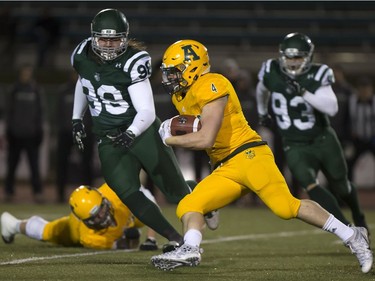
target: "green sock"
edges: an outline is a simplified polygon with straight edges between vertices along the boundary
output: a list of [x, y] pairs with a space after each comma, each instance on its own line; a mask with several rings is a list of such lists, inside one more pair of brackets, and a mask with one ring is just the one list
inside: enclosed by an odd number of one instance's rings
[[180, 243], [182, 241], [182, 237], [165, 218], [158, 207], [146, 197], [143, 193], [139, 191], [132, 194], [121, 200], [124, 202], [124, 203], [138, 219], [146, 225], [154, 230], [159, 234], [166, 238], [170, 241], [175, 241]]
[[357, 193], [356, 188], [353, 183], [350, 183], [351, 187], [351, 193], [346, 196], [342, 196], [341, 198], [346, 204], [350, 209], [352, 213], [353, 220], [356, 221], [363, 218], [363, 213], [360, 208], [358, 197]]
[[327, 190], [318, 185], [312, 189], [308, 191], [307, 192], [311, 200], [315, 201], [318, 203], [325, 209], [339, 220], [346, 225], [350, 223], [345, 217], [341, 210], [335, 197]]

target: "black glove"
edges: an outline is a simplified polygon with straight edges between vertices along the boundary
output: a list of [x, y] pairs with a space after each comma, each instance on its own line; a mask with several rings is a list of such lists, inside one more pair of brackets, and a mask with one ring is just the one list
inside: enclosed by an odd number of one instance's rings
[[294, 94], [302, 96], [302, 94], [306, 91], [298, 82], [294, 80], [288, 79], [287, 82], [287, 89], [286, 89], [288, 94]]
[[73, 141], [73, 143], [77, 145], [80, 151], [83, 151], [84, 149], [84, 145], [82, 141], [82, 139], [86, 137], [86, 133], [85, 130], [84, 125], [81, 119], [73, 119], [72, 122]]
[[268, 114], [264, 115], [259, 115], [259, 125], [270, 128], [272, 127], [272, 119], [270, 115]]
[[128, 148], [133, 144], [135, 137], [134, 133], [132, 131], [128, 130], [120, 132], [118, 135], [107, 135], [107, 137], [111, 139], [113, 142], [115, 147], [120, 146], [125, 147], [123, 148]]
[[138, 247], [139, 246], [140, 238], [140, 233], [138, 229], [134, 227], [126, 229], [125, 229], [121, 238], [117, 240], [116, 241], [116, 249], [134, 249]]

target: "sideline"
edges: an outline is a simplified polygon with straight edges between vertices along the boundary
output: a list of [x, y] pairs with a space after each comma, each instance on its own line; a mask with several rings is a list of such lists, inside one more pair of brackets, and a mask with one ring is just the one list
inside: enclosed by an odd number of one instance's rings
[[[313, 230], [309, 230], [289, 232], [283, 232], [260, 234], [255, 234], [223, 237], [219, 238], [206, 240], [202, 240], [202, 244], [210, 244], [226, 242], [244, 240], [255, 240], [272, 238], [289, 237], [308, 235], [326, 234], [328, 232], [318, 229]], [[0, 262], [0, 266], [9, 265], [22, 264], [31, 262], [58, 259], [68, 258], [75, 257], [90, 256], [104, 254], [113, 253], [134, 252], [139, 250], [137, 249], [132, 249], [128, 250], [116, 250], [98, 251], [83, 253], [59, 255], [40, 257], [33, 257], [29, 258], [12, 260], [13, 261]]]

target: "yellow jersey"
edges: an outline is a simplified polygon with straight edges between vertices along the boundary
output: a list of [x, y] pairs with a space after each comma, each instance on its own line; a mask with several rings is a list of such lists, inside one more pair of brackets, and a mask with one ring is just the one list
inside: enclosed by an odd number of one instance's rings
[[172, 95], [172, 102], [180, 114], [193, 115], [199, 116], [204, 106], [210, 102], [222, 97], [227, 96], [228, 100], [224, 113], [222, 124], [217, 136], [213, 147], [206, 150], [212, 165], [223, 159], [241, 145], [247, 143], [261, 140], [260, 135], [250, 127], [243, 113], [242, 108], [237, 95], [230, 81], [221, 74], [212, 73], [208, 73], [201, 76], [190, 88], [182, 100], [176, 95]]

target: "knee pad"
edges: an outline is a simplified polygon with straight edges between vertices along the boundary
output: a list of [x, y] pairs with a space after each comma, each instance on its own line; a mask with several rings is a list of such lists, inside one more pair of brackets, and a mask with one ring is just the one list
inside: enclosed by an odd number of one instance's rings
[[27, 220], [26, 227], [25, 232], [26, 230], [26, 235], [31, 238], [32, 238], [39, 240], [43, 240], [43, 235], [44, 229], [48, 221], [47, 221], [42, 218], [38, 216], [33, 216]]
[[302, 202], [298, 199], [294, 198], [292, 201], [288, 201], [287, 204], [279, 204], [275, 207], [272, 208], [273, 213], [277, 215], [279, 217], [283, 219], [288, 220], [297, 217], [299, 208], [301, 203]]

